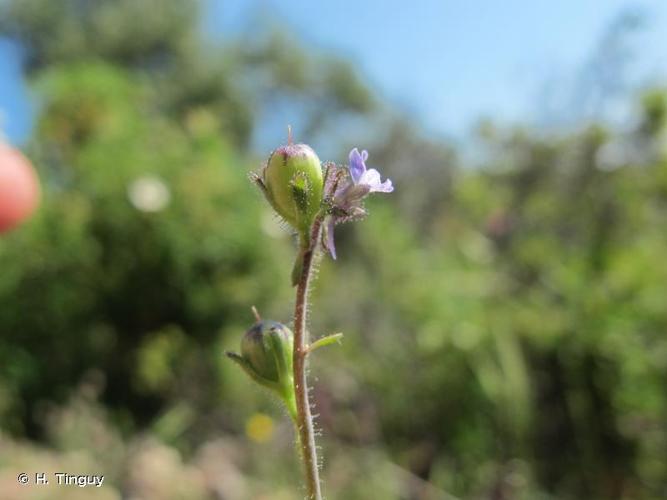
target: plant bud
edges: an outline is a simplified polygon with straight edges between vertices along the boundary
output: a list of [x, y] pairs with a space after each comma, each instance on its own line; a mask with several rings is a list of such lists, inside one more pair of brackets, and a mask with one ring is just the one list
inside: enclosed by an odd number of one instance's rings
[[256, 382], [274, 391], [283, 399], [291, 416], [295, 416], [296, 412], [293, 383], [293, 332], [284, 325], [275, 321], [259, 320], [245, 333], [241, 341], [241, 354], [226, 352], [227, 356], [238, 364]]
[[281, 217], [299, 231], [303, 233], [307, 232], [320, 208], [323, 188], [323, 174], [319, 158], [309, 145], [302, 144], [289, 144], [278, 148], [271, 154], [263, 173], [263, 181], [269, 201]]
[[[241, 354], [258, 376], [271, 382], [278, 383], [287, 378], [292, 376], [292, 362], [293, 334], [285, 325], [272, 321], [261, 321], [254, 324], [244, 335], [241, 342]], [[287, 369], [289, 373], [283, 373]]]

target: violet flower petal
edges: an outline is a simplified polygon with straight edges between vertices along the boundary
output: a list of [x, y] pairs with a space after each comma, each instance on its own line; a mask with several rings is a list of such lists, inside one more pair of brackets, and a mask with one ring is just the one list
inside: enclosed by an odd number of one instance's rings
[[394, 188], [391, 180], [387, 179], [384, 183], [380, 183], [372, 187], [370, 192], [390, 193], [394, 191]]
[[370, 186], [369, 187], [372, 192], [373, 188], [381, 183], [381, 177], [379, 172], [375, 169], [369, 169], [362, 175], [358, 183], [359, 184]]
[[368, 156], [367, 151], [364, 151], [360, 154], [357, 148], [353, 148], [349, 155], [349, 168], [350, 174], [354, 183], [358, 184], [360, 179], [366, 171], [365, 160]]
[[387, 179], [383, 184], [381, 181], [381, 177], [379, 172], [375, 169], [368, 169], [363, 175], [359, 182], [360, 185], [365, 185], [369, 186], [369, 192], [379, 192], [390, 193], [394, 190], [391, 180]]

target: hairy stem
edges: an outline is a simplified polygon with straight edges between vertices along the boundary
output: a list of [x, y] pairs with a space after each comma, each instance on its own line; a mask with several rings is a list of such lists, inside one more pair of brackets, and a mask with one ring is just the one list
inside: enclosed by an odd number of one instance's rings
[[313, 268], [313, 261], [321, 235], [322, 219], [317, 217], [312, 226], [309, 241], [302, 241], [302, 269], [297, 283], [297, 287], [294, 320], [294, 350], [293, 355], [294, 385], [296, 400], [296, 423], [302, 458], [304, 463], [308, 496], [309, 500], [322, 500], [314, 432], [313, 420], [310, 409], [306, 371], [306, 360], [309, 344], [307, 329], [308, 292]]

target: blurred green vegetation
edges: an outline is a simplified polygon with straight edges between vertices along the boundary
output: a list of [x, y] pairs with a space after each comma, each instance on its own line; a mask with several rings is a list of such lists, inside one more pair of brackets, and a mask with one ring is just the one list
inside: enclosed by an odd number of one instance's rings
[[[451, 146], [423, 136], [376, 99], [346, 61], [310, 52], [278, 31], [216, 47], [203, 40], [198, 29], [198, 2], [174, 0], [16, 0], [5, 3], [0, 28], [25, 46], [28, 76], [41, 105], [28, 153], [39, 170], [44, 190], [43, 208], [28, 225], [0, 239], [0, 484], [8, 498], [26, 498], [26, 490], [16, 490], [15, 470], [67, 470], [108, 474], [98, 498], [166, 498], [285, 499], [298, 496], [299, 464], [292, 455], [290, 422], [221, 355], [224, 348], [236, 348], [254, 303], [265, 316], [287, 321], [292, 306], [288, 279], [293, 245], [246, 178], [259, 162], [248, 150], [253, 131], [272, 106], [298, 106], [303, 115], [302, 138], [317, 148], [320, 140], [343, 156], [350, 145], [366, 146], [374, 164], [395, 181], [396, 193], [372, 201], [368, 220], [339, 229], [339, 261], [324, 259], [313, 299], [313, 334], [345, 331], [344, 346], [318, 352], [312, 369], [326, 459], [324, 470], [329, 497], [350, 499], [521, 498], [658, 498], [667, 496], [667, 141], [665, 130], [667, 95], [658, 89], [637, 102], [639, 120], [632, 130], [617, 133], [600, 122], [560, 135], [483, 125], [478, 139], [484, 161], [471, 167]], [[355, 144], [336, 127], [351, 120], [364, 124], [366, 144]]]

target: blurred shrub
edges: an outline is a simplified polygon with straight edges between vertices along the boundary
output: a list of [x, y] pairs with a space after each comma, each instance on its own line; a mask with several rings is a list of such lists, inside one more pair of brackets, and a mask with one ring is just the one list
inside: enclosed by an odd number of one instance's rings
[[[491, 155], [483, 169], [454, 172], [451, 189], [428, 227], [382, 206], [373, 207], [373, 217], [355, 228], [356, 259], [344, 268], [325, 269], [327, 284], [345, 291], [341, 295], [322, 299], [321, 308], [331, 318], [324, 327], [346, 330], [345, 353], [337, 358], [357, 382], [339, 398], [332, 392], [331, 418], [352, 408], [356, 432], [344, 434], [361, 443], [369, 434], [392, 447], [401, 464], [449, 491], [464, 495], [497, 493], [502, 498], [533, 498], [537, 490], [552, 492], [559, 497], [613, 498], [661, 496], [667, 486], [667, 462], [662, 455], [667, 438], [667, 400], [661, 388], [667, 368], [667, 309], [663, 306], [667, 290], [666, 236], [667, 210], [662, 182], [666, 164], [661, 136], [642, 132], [613, 136], [597, 126], [568, 137], [542, 137], [515, 133], [488, 144]], [[612, 140], [621, 150], [612, 169], [602, 156]], [[370, 432], [364, 419], [369, 408], [381, 424]], [[397, 196], [410, 185], [397, 183]]]
[[33, 431], [32, 407], [44, 398], [62, 399], [82, 374], [93, 368], [105, 374], [107, 402], [119, 408], [129, 407], [139, 419], [151, 417], [169, 393], [187, 391], [188, 376], [210, 377], [218, 354], [208, 351], [217, 341], [220, 327], [236, 325], [241, 332], [248, 320], [247, 304], [264, 302], [277, 288], [275, 253], [270, 245], [257, 245], [262, 209], [246, 177], [246, 167], [223, 140], [206, 111], [191, 112], [184, 128], [151, 111], [151, 90], [114, 67], [87, 64], [46, 72], [37, 84], [46, 97], [39, 125], [39, 149], [35, 151], [47, 186], [42, 213], [29, 228], [2, 241], [0, 257], [12, 269], [0, 278], [0, 295], [6, 305], [0, 314], [2, 381], [24, 406], [6, 410], [5, 425], [18, 431], [22, 421]]

